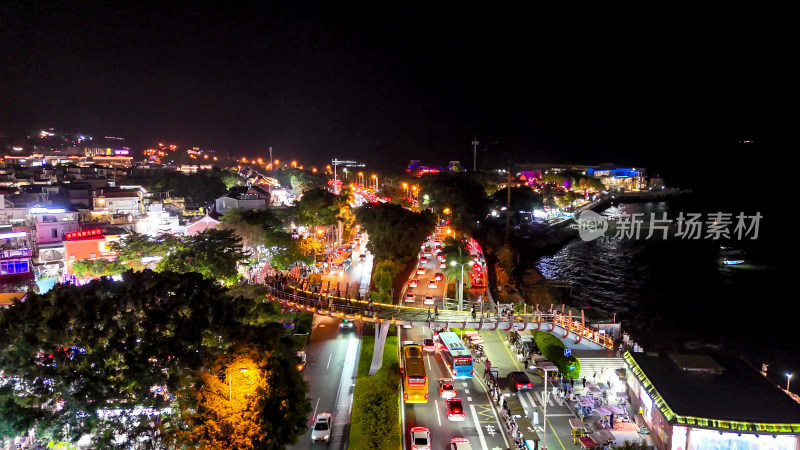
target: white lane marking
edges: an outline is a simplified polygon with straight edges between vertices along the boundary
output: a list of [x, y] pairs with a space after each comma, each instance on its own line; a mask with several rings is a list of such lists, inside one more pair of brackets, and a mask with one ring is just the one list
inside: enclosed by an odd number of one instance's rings
[[328, 362], [326, 366], [326, 370], [328, 370], [332, 357], [332, 352], [329, 356], [329, 358]]
[[316, 417], [316, 413], [319, 402], [321, 397], [318, 397], [318, 399], [315, 406], [313, 415], [312, 418], [312, 422]]
[[[492, 399], [489, 394], [488, 388], [484, 382], [479, 378], [473, 378], [473, 380], [477, 379], [479, 383], [483, 388], [488, 401], [489, 401], [490, 406], [496, 421], [499, 426], [501, 423], [499, 419]], [[500, 433], [504, 441], [507, 448], [511, 448], [504, 433]]]
[[465, 389], [465, 394], [469, 394], [470, 393], [469, 389]]
[[431, 360], [430, 356], [428, 359], [427, 357], [428, 365], [428, 370], [432, 372], [432, 368], [430, 360]]
[[435, 408], [437, 416], [437, 419], [439, 427], [441, 427], [441, 421], [439, 409], [438, 402], [438, 400], [435, 400]]
[[517, 397], [523, 407], [523, 408], [527, 410], [528, 406], [527, 407], [527, 403], [524, 399], [524, 396], [519, 393], [518, 393]]
[[467, 397], [467, 401], [470, 401], [471, 403], [472, 399], [471, 397]]
[[484, 437], [482, 428], [474, 405], [470, 404], [470, 409], [472, 413], [474, 422], [475, 423], [482, 449], [485, 450], [489, 450]]

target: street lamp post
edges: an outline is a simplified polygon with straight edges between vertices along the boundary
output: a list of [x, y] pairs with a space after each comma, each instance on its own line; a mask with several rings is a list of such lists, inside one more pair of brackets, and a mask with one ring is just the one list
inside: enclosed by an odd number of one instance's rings
[[786, 373], [787, 379], [787, 392], [791, 392], [789, 390], [790, 384], [790, 380], [792, 376], [792, 373]]
[[547, 418], [548, 388], [548, 372], [552, 371], [556, 371], [558, 369], [551, 363], [540, 363], [537, 368], [541, 369], [544, 373], [544, 383], [542, 399], [543, 415], [543, 433], [542, 437], [543, 443], [542, 450], [547, 450], [546, 428], [547, 430]]
[[460, 271], [461, 278], [457, 281], [459, 281], [459, 285], [457, 286], [458, 300], [458, 311], [463, 311], [463, 285], [464, 281], [463, 276], [464, 271], [463, 270], [464, 265], [469, 263], [459, 263], [455, 261], [451, 261], [451, 266], [455, 267], [457, 265], [461, 266]]

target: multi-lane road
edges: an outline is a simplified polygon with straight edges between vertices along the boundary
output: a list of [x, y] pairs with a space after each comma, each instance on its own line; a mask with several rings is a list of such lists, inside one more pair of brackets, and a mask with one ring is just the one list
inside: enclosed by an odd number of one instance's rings
[[[435, 352], [426, 352], [424, 357], [429, 389], [428, 387], [429, 403], [402, 403], [402, 413], [404, 440], [404, 448], [410, 448], [409, 433], [412, 427], [427, 427], [431, 433], [432, 448], [448, 449], [452, 438], [463, 437], [468, 438], [473, 449], [493, 450], [509, 448], [509, 443], [504, 433], [497, 411], [491, 403], [486, 386], [476, 370], [473, 379], [454, 379], [454, 386], [466, 414], [465, 421], [450, 421], [447, 417], [445, 400], [439, 396], [438, 383], [439, 378], [451, 378], [441, 357]], [[431, 337], [433, 331], [426, 327], [417, 327], [410, 329], [400, 329], [400, 340], [410, 340], [420, 344], [424, 337]]]
[[[308, 419], [309, 429], [294, 446], [287, 447], [294, 450], [309, 449], [316, 447], [323, 448], [325, 444], [314, 444], [311, 440], [311, 426], [316, 415], [324, 412], [333, 414], [333, 428], [328, 448], [333, 450], [344, 449], [349, 433], [349, 422], [352, 406], [352, 396], [361, 344], [360, 330], [355, 323], [352, 328], [340, 328], [340, 320], [320, 315], [314, 315], [313, 325], [306, 351], [307, 359], [303, 377], [309, 384], [309, 396], [313, 409]], [[330, 281], [333, 288], [339, 282], [342, 290], [349, 282], [351, 295], [355, 286], [369, 288], [373, 256], [368, 254], [365, 261], [359, 262], [358, 254], [366, 252], [367, 237], [363, 236], [353, 249], [353, 262], [350, 268], [342, 274], [330, 273], [323, 278], [323, 287]]]

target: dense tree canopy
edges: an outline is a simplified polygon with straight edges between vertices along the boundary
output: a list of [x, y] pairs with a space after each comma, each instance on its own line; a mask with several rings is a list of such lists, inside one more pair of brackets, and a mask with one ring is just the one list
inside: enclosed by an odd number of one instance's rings
[[336, 195], [325, 189], [319, 188], [307, 190], [303, 195], [288, 212], [291, 218], [296, 224], [310, 226], [308, 227], [333, 225], [337, 223], [337, 216], [339, 212], [339, 207]]
[[427, 174], [420, 178], [420, 198], [424, 207], [430, 207], [439, 212], [447, 208], [451, 210], [452, 226], [457, 230], [470, 233], [476, 226], [478, 221], [484, 220], [488, 213], [489, 200], [483, 185], [469, 174], [461, 172], [457, 173], [444, 172], [435, 174]]
[[[253, 300], [230, 296], [218, 284], [195, 273], [145, 272], [125, 272], [120, 283], [103, 277], [84, 286], [58, 285], [45, 295], [29, 294], [25, 302], [15, 302], [10, 308], [0, 311], [0, 378], [0, 436], [19, 436], [35, 426], [40, 436], [76, 442], [83, 435], [92, 434], [95, 448], [109, 448], [115, 439], [130, 443], [142, 438], [151, 448], [200, 444], [217, 448], [278, 448], [294, 440], [306, 427], [305, 421], [310, 411], [304, 382], [291, 363], [291, 343], [280, 324], [260, 320], [259, 315], [275, 315], [272, 304], [254, 305]], [[231, 397], [218, 385], [231, 375], [250, 396]], [[133, 411], [141, 407], [159, 411], [157, 418]], [[218, 439], [220, 429], [229, 437], [228, 444]]]
[[159, 262], [158, 269], [184, 273], [189, 272], [198, 272], [207, 278], [216, 280], [220, 279], [231, 281], [237, 276], [237, 264], [246, 260], [249, 254], [242, 250], [241, 239], [233, 231], [224, 229], [208, 229], [195, 235], [186, 237]]
[[388, 259], [406, 263], [418, 253], [420, 244], [428, 235], [434, 231], [435, 221], [434, 215], [428, 211], [417, 213], [404, 208], [402, 206], [388, 203], [368, 205], [356, 210], [356, 217], [357, 221], [369, 235], [369, 244], [378, 259]]
[[[525, 186], [519, 187], [511, 187], [510, 198], [510, 211], [524, 211], [529, 212], [542, 206], [542, 200], [541, 196], [535, 193], [532, 188]], [[508, 203], [508, 188], [504, 188], [495, 192], [491, 198], [493, 203], [496, 208], [506, 207]]]
[[170, 192], [172, 196], [182, 197], [194, 202], [205, 204], [212, 202], [217, 198], [225, 194], [228, 190], [225, 181], [231, 182], [228, 173], [216, 168], [212, 170], [200, 171], [193, 174], [169, 174], [158, 178], [148, 185], [148, 189], [152, 191]]

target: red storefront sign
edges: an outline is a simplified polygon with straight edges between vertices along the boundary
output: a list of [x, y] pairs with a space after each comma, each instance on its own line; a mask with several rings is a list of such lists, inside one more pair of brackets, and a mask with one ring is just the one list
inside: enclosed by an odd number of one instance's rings
[[71, 232], [65, 234], [65, 240], [70, 240], [86, 238], [95, 237], [103, 237], [102, 229], [89, 229], [91, 230], [86, 230]]

